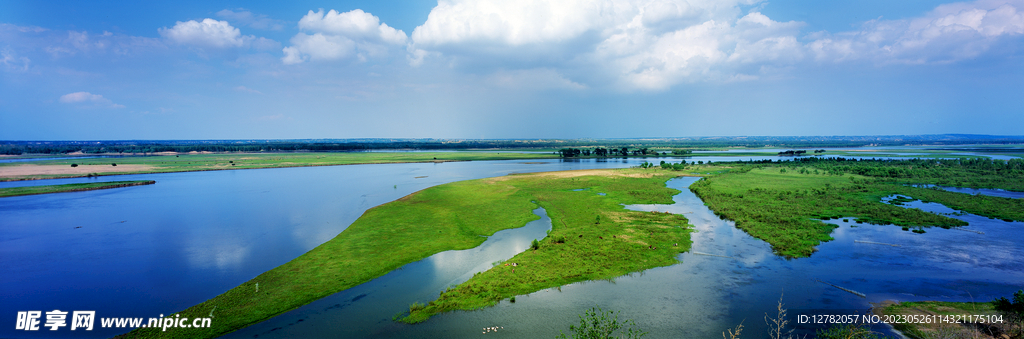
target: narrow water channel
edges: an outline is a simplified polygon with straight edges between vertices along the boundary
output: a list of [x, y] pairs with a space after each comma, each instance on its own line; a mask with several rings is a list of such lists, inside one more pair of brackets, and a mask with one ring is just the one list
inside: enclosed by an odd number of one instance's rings
[[415, 331], [417, 325], [408, 325], [395, 322], [391, 318], [404, 310], [413, 302], [427, 303], [436, 298], [441, 291], [467, 281], [475, 274], [489, 269], [494, 265], [528, 249], [533, 239], [543, 239], [551, 228], [551, 220], [541, 207], [532, 212], [541, 218], [522, 227], [497, 232], [476, 248], [441, 252], [420, 261], [408, 264], [381, 277], [306, 305], [271, 319], [230, 334], [224, 337], [299, 338], [326, 337], [351, 338], [374, 338]]

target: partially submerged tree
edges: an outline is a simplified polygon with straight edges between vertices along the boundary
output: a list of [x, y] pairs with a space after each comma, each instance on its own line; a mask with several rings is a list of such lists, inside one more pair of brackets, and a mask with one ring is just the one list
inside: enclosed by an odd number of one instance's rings
[[[579, 315], [580, 321], [579, 325], [571, 325], [569, 330], [573, 333], [571, 338], [576, 339], [597, 339], [620, 338], [639, 338], [647, 334], [638, 328], [633, 320], [627, 320], [623, 322], [619, 322], [615, 311], [604, 311], [598, 307], [594, 307]], [[616, 331], [624, 328], [626, 326], [624, 333], [614, 336]], [[555, 338], [569, 338], [563, 332]]]

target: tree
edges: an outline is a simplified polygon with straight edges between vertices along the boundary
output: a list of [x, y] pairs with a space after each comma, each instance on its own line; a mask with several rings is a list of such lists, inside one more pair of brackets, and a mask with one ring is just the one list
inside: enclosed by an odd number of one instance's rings
[[[598, 307], [594, 307], [579, 315], [580, 321], [579, 326], [571, 325], [569, 330], [573, 332], [572, 338], [577, 339], [596, 339], [619, 338], [639, 338], [647, 334], [638, 328], [633, 320], [627, 320], [621, 323], [617, 320], [617, 316], [614, 311], [604, 311]], [[616, 331], [623, 328], [624, 325], [627, 326], [626, 331], [617, 336], [613, 336]], [[557, 338], [568, 338], [563, 332]]]
[[1004, 297], [992, 301], [995, 310], [1001, 312], [1006, 319], [1004, 319], [1005, 323], [1009, 326], [1009, 334], [1015, 338], [1020, 338], [1024, 332], [1024, 290], [1018, 290], [1013, 296], [1013, 302]]

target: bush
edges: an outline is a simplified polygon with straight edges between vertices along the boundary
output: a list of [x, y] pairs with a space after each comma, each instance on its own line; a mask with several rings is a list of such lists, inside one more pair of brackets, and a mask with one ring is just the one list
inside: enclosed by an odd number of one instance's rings
[[[622, 329], [624, 325], [628, 326], [625, 332], [618, 336], [618, 338], [639, 338], [647, 334], [638, 328], [633, 320], [628, 320], [621, 323], [617, 320], [617, 316], [614, 311], [603, 311], [598, 307], [589, 309], [579, 316], [580, 320], [579, 326], [571, 325], [569, 330], [573, 332], [572, 338], [577, 339], [594, 339], [617, 338], [612, 336], [617, 330]], [[563, 332], [557, 338], [568, 338]]]
[[531, 248], [534, 250], [538, 250], [540, 246], [540, 242], [536, 239], [534, 239], [531, 244]]
[[1024, 290], [1020, 290], [1013, 294], [1012, 302], [1005, 297], [1000, 298], [992, 301], [995, 310], [1003, 314], [1005, 324], [1009, 327], [1007, 332], [1014, 338], [1019, 338], [1024, 337]]

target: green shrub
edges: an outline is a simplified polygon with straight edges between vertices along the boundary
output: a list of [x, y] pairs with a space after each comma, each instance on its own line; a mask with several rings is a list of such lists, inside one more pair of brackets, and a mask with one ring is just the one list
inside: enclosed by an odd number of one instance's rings
[[[571, 325], [570, 330], [573, 334], [571, 338], [578, 339], [595, 339], [618, 338], [639, 338], [647, 334], [638, 328], [633, 320], [627, 320], [621, 323], [617, 320], [617, 316], [614, 311], [603, 311], [598, 307], [589, 309], [579, 316], [580, 320], [579, 326]], [[624, 325], [627, 326], [625, 333], [621, 333], [618, 337], [613, 337], [613, 334], [620, 329], [622, 329]], [[555, 338], [568, 338], [563, 332]]]

